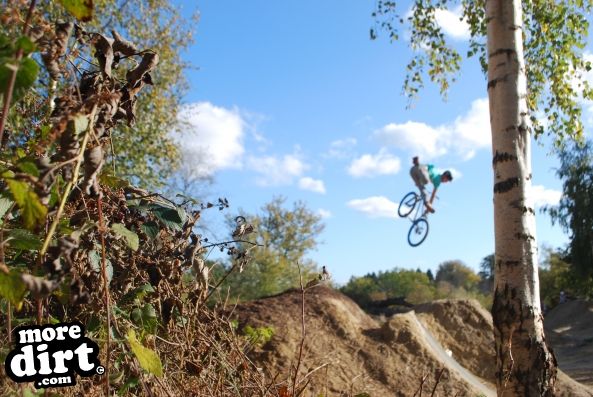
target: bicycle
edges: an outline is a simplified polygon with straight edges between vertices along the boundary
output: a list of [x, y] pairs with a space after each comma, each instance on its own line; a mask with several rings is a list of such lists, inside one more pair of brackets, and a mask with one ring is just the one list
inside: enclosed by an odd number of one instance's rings
[[[428, 211], [424, 208], [424, 204], [421, 196], [413, 190], [405, 195], [400, 202], [398, 209], [398, 215], [403, 218], [411, 219], [412, 223], [408, 233], [408, 242], [410, 246], [415, 247], [421, 244], [427, 237], [429, 230], [429, 224], [427, 220], [427, 215]], [[411, 217], [408, 216], [415, 210], [415, 214]]]

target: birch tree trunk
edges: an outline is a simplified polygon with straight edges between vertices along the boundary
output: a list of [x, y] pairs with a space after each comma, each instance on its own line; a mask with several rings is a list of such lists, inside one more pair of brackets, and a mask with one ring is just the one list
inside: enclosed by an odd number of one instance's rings
[[495, 290], [492, 310], [497, 361], [497, 386], [498, 396], [553, 396], [556, 376], [556, 359], [545, 343], [539, 291], [537, 246], [533, 200], [530, 196], [531, 188], [531, 127], [526, 99], [527, 93], [523, 46], [521, 0], [486, 0], [488, 68], [488, 86], [492, 139], [494, 183], [495, 264]]

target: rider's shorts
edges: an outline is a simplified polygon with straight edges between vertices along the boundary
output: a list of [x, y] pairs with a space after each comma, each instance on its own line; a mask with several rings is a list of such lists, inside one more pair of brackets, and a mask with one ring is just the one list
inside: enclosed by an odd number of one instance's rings
[[427, 199], [426, 196], [426, 190], [425, 186], [429, 183], [429, 176], [426, 167], [421, 165], [416, 165], [410, 168], [410, 174], [416, 185], [420, 191], [423, 200], [426, 204]]

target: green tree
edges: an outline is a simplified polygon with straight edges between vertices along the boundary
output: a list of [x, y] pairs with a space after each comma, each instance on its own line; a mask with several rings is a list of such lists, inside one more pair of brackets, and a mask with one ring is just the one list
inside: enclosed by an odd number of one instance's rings
[[[497, 359], [497, 389], [499, 394], [526, 395], [553, 395], [556, 373], [555, 361], [545, 342], [539, 297], [537, 243], [535, 236], [535, 213], [531, 193], [531, 136], [544, 133], [544, 126], [536, 117], [538, 109], [547, 115], [546, 129], [560, 142], [565, 136], [582, 137], [581, 109], [578, 98], [592, 98], [592, 90], [581, 75], [591, 67], [583, 56], [589, 25], [587, 19], [592, 7], [591, 1], [562, 0], [558, 1], [484, 0], [454, 2], [443, 0], [414, 0], [407, 20], [410, 26], [410, 45], [415, 52], [408, 66], [404, 89], [410, 97], [417, 95], [426, 72], [444, 95], [461, 66], [461, 56], [448, 42], [436, 18], [437, 9], [460, 3], [471, 34], [468, 56], [478, 55], [483, 69], [487, 74], [492, 139], [494, 196], [495, 254], [496, 267], [494, 297], [492, 308]], [[393, 40], [398, 38], [398, 24], [405, 20], [396, 13], [396, 1], [380, 0], [374, 15], [381, 27], [386, 29]], [[373, 29], [370, 36], [376, 37]]]
[[427, 302], [434, 298], [434, 287], [426, 273], [421, 272], [396, 268], [392, 270], [383, 272], [368, 274], [362, 277], [352, 277], [346, 285], [341, 288], [342, 292], [354, 300], [360, 305], [364, 307], [374, 300], [381, 300], [404, 297], [408, 302], [415, 304]]
[[372, 300], [372, 296], [380, 290], [375, 278], [368, 275], [361, 277], [351, 277], [347, 284], [340, 288], [342, 292], [356, 302], [359, 306], [364, 307], [368, 305]]
[[458, 260], [453, 260], [441, 263], [438, 268], [435, 280], [437, 282], [447, 282], [456, 287], [460, 287], [468, 291], [472, 291], [476, 289], [480, 280], [479, 276], [470, 268], [462, 262]]
[[571, 270], [570, 265], [565, 259], [565, 255], [561, 252], [546, 248], [543, 256], [542, 267], [540, 270], [540, 291], [542, 302], [549, 307], [553, 307], [559, 303], [560, 292], [563, 291], [569, 295], [575, 295], [578, 281]]
[[494, 254], [490, 254], [482, 259], [480, 263], [480, 271], [477, 273], [481, 280], [480, 283], [480, 289], [483, 293], [490, 294], [492, 290], [494, 283], [494, 272], [495, 274], [494, 265]]
[[[324, 228], [321, 217], [309, 209], [306, 204], [300, 201], [293, 204], [292, 208], [285, 208], [285, 197], [276, 197], [264, 205], [259, 214], [252, 214], [241, 213], [239, 219], [244, 219], [246, 224], [253, 226], [255, 232], [244, 237], [252, 241], [262, 245], [248, 251], [252, 259], [244, 268], [242, 272], [234, 272], [228, 278], [225, 285], [229, 287], [232, 295], [244, 300], [249, 300], [279, 293], [289, 288], [299, 286], [299, 265], [303, 275], [303, 279], [306, 283], [318, 269], [317, 264], [307, 257], [310, 252], [316, 249], [319, 243], [319, 237]], [[234, 220], [229, 223], [231, 231], [235, 230], [236, 224]], [[246, 244], [242, 249], [250, 247]]]
[[559, 151], [560, 166], [556, 173], [563, 181], [563, 194], [558, 205], [546, 208], [554, 222], [558, 222], [565, 232], [569, 233], [568, 258], [576, 277], [581, 281], [582, 290], [578, 292], [593, 297], [593, 144], [590, 140], [582, 144], [567, 145]]

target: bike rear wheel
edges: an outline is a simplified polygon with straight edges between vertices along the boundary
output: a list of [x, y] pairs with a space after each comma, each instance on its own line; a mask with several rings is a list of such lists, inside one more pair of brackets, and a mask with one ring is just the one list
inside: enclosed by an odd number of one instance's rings
[[404, 196], [399, 205], [398, 210], [398, 215], [401, 217], [406, 217], [412, 212], [419, 201], [421, 201], [417, 193], [413, 192], [409, 192]]
[[428, 234], [429, 228], [428, 222], [425, 218], [421, 218], [414, 221], [411, 226], [408, 235], [408, 242], [410, 246], [415, 247], [421, 244], [426, 238]]

